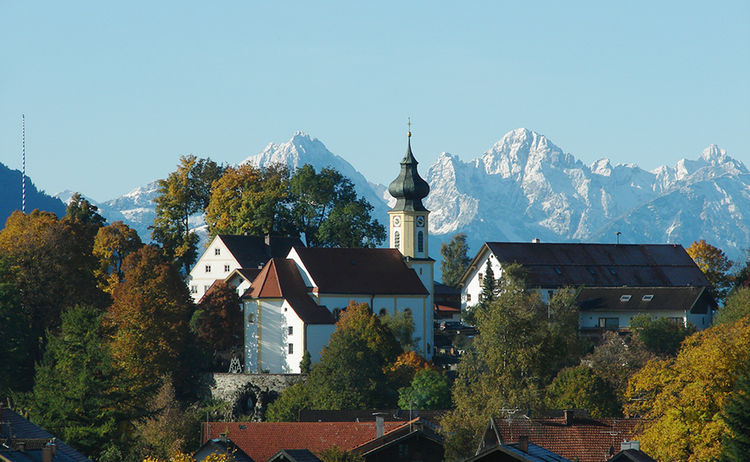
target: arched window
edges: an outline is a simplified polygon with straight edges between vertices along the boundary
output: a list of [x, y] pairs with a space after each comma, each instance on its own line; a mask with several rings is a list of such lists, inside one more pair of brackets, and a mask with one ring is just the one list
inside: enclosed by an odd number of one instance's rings
[[399, 248], [400, 246], [400, 233], [399, 231], [395, 231], [394, 234], [394, 246], [395, 248]]
[[424, 235], [423, 231], [419, 231], [418, 234], [417, 238], [418, 248], [418, 252], [424, 252]]

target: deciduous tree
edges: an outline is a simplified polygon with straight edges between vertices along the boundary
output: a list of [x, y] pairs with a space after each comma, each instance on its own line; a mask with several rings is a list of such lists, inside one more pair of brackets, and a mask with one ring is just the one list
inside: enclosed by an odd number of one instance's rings
[[93, 254], [98, 260], [98, 266], [94, 273], [98, 281], [99, 287], [106, 292], [111, 294], [117, 284], [122, 281], [123, 277], [122, 265], [126, 257], [143, 245], [136, 231], [119, 220], [109, 225], [99, 229], [94, 239]]
[[696, 333], [685, 339], [677, 357], [651, 361], [630, 380], [626, 396], [629, 400], [625, 408], [625, 414], [642, 416], [647, 419], [644, 429], [638, 438], [644, 451], [658, 460], [701, 461], [718, 459], [722, 448], [721, 442], [729, 431], [726, 421], [721, 416], [723, 408], [750, 359], [750, 317], [745, 317], [732, 324], [724, 324]]
[[727, 425], [729, 431], [722, 443], [722, 451], [720, 459], [723, 462], [737, 462], [744, 461], [750, 454], [750, 370], [746, 365], [742, 374], [737, 379], [733, 391], [724, 407], [722, 416]]
[[199, 303], [191, 321], [191, 327], [204, 347], [218, 352], [229, 350], [242, 344], [243, 322], [239, 296], [234, 288], [222, 281], [217, 281], [203, 297]]
[[552, 409], [587, 409], [593, 417], [617, 417], [622, 413], [614, 392], [608, 383], [598, 376], [590, 367], [579, 365], [579, 366], [566, 368], [560, 371], [546, 390], [546, 403]]
[[451, 405], [451, 396], [450, 383], [443, 373], [433, 369], [422, 369], [415, 374], [414, 378], [409, 387], [399, 389], [399, 400], [398, 402], [400, 409], [448, 409]]
[[696, 331], [695, 327], [689, 324], [687, 326], [675, 323], [666, 318], [662, 317], [654, 319], [650, 316], [645, 314], [635, 316], [631, 320], [630, 325], [635, 334], [650, 352], [659, 355], [667, 355], [672, 356], [676, 355], [679, 350], [681, 342], [688, 336]]
[[738, 287], [731, 292], [727, 298], [724, 305], [718, 311], [713, 321], [713, 325], [726, 324], [730, 324], [735, 322], [745, 316], [750, 315], [750, 287]]
[[442, 244], [440, 252], [442, 259], [441, 265], [442, 281], [446, 286], [456, 287], [461, 277], [468, 266], [471, 260], [468, 256], [469, 247], [466, 241], [467, 237], [464, 233], [458, 233], [446, 244]]
[[726, 256], [722, 250], [709, 244], [704, 240], [700, 240], [692, 243], [686, 250], [690, 256], [705, 275], [708, 280], [714, 287], [714, 294], [719, 301], [724, 300], [731, 285], [731, 279], [727, 273], [733, 264]]
[[33, 383], [33, 363], [31, 359], [29, 332], [30, 320], [25, 312], [21, 308], [21, 303], [10, 270], [10, 266], [4, 257], [0, 255], [0, 359], [0, 400], [14, 392], [29, 390]]

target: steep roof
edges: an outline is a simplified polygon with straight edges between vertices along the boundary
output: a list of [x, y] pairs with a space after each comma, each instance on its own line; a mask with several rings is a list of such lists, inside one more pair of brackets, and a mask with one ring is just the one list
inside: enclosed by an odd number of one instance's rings
[[641, 419], [627, 419], [605, 418], [596, 419], [584, 417], [538, 418], [520, 418], [498, 418], [492, 419], [485, 434], [485, 445], [490, 438], [494, 444], [500, 444], [519, 441], [519, 437], [527, 436], [531, 442], [569, 459], [584, 462], [603, 462], [619, 451], [621, 441], [630, 440], [635, 436], [637, 426], [643, 422]]
[[[349, 450], [370, 440], [376, 435], [376, 422], [218, 422], [204, 423], [204, 434], [207, 439], [218, 438], [221, 433], [225, 433], [229, 438], [255, 461], [265, 461], [282, 449], [307, 449], [314, 453], [318, 453], [335, 445], [344, 450]], [[385, 430], [388, 431], [402, 424], [401, 422], [385, 422]]]
[[544, 448], [535, 444], [529, 442], [526, 452], [521, 449], [519, 443], [507, 444], [496, 446], [486, 451], [484, 451], [464, 461], [465, 462], [474, 462], [502, 460], [515, 460], [521, 462], [571, 462], [570, 460]]
[[697, 314], [705, 314], [709, 307], [714, 307], [715, 303], [705, 287], [650, 287], [646, 288], [622, 287], [585, 287], [579, 291], [575, 301], [582, 311], [615, 311], [632, 312], [685, 311]]
[[320, 462], [319, 458], [315, 456], [312, 452], [306, 449], [286, 449], [278, 452], [267, 462]]
[[262, 236], [229, 235], [223, 234], [217, 236], [223, 241], [229, 251], [234, 257], [242, 268], [257, 268], [266, 262], [269, 258], [280, 257], [285, 257], [289, 252], [292, 247], [305, 247], [298, 237], [269, 236], [266, 244], [266, 237]]
[[335, 322], [334, 318], [327, 308], [318, 306], [308, 294], [305, 284], [294, 261], [290, 259], [278, 258], [272, 258], [253, 281], [247, 296], [258, 299], [270, 298], [277, 299], [285, 299], [301, 319], [307, 324], [331, 324]]
[[396, 249], [380, 248], [295, 248], [306, 269], [310, 274], [319, 293], [338, 294], [383, 294], [406, 295], [428, 295], [428, 292], [415, 272], [404, 263], [402, 254]]
[[411, 134], [409, 131], [408, 140], [408, 144], [406, 153], [400, 164], [401, 168], [399, 175], [389, 186], [388, 191], [397, 201], [392, 210], [397, 211], [427, 211], [422, 203], [422, 199], [428, 195], [430, 190], [429, 184], [419, 175], [417, 167], [418, 163], [413, 155], [410, 142]]
[[[51, 440], [55, 440], [56, 454], [53, 460], [64, 462], [90, 462], [92, 461], [55, 437], [47, 431], [31, 422], [12, 410], [0, 406], [0, 420], [4, 425], [0, 425], [0, 444], [0, 460], [16, 462], [42, 461], [42, 446]], [[27, 444], [24, 451], [17, 450], [13, 442], [25, 440]]]
[[374, 438], [352, 449], [352, 451], [363, 456], [374, 454], [388, 447], [401, 443], [406, 439], [415, 436], [418, 432], [419, 436], [431, 441], [442, 448], [444, 439], [437, 433], [436, 426], [418, 417], [386, 432], [380, 437]]
[[[487, 250], [491, 251], [500, 263], [519, 263], [528, 271], [528, 283], [534, 287], [592, 286], [601, 287], [607, 286], [660, 287], [687, 286], [710, 287], [709, 282], [681, 245], [673, 244], [610, 244], [552, 243], [486, 242], [470, 266], [476, 268], [478, 258]], [[470, 273], [468, 269], [461, 280], [463, 284]]]

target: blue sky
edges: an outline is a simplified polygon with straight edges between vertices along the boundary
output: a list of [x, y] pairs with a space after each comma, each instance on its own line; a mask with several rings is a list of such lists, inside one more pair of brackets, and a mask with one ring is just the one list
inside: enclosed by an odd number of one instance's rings
[[395, 177], [405, 146], [406, 118], [413, 118], [413, 147], [424, 172], [442, 150], [467, 160], [481, 154], [508, 131], [521, 126], [535, 130], [586, 163], [608, 156], [614, 163], [635, 163], [646, 169], [698, 156], [702, 149], [713, 142], [747, 164], [750, 159], [750, 2], [437, 2], [109, 2], [0, 2], [0, 163], [20, 169], [20, 115], [26, 113], [28, 173], [39, 187], [52, 194], [70, 188], [104, 201], [173, 171], [180, 155], [191, 153], [233, 163], [262, 150], [268, 142], [286, 142], [297, 129], [315, 136], [374, 181], [386, 183]]

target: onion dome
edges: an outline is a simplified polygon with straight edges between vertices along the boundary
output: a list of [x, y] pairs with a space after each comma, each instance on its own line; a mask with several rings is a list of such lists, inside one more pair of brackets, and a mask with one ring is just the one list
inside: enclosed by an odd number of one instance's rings
[[389, 185], [388, 191], [397, 201], [392, 210], [397, 211], [427, 211], [422, 203], [422, 199], [429, 194], [430, 188], [428, 184], [419, 174], [417, 168], [417, 162], [412, 152], [410, 143], [411, 131], [408, 134], [408, 146], [406, 154], [401, 163], [401, 171], [398, 177]]

